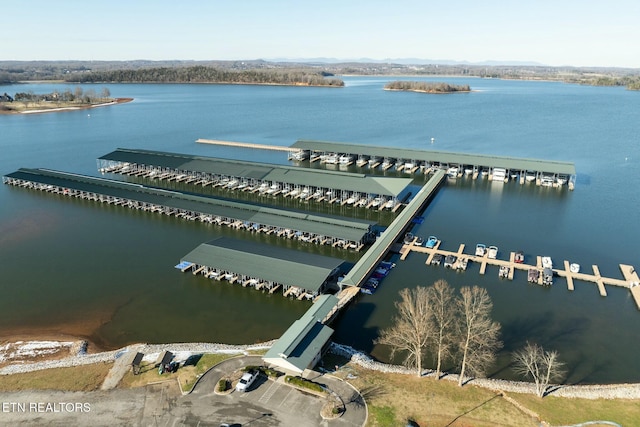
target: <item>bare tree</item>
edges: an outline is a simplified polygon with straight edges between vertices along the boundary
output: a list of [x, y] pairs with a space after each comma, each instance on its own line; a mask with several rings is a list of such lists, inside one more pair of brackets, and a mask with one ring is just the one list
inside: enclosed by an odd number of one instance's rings
[[453, 290], [445, 280], [437, 280], [429, 290], [429, 300], [431, 301], [432, 311], [431, 321], [433, 325], [433, 333], [431, 341], [431, 345], [436, 362], [436, 378], [440, 380], [442, 361], [450, 357], [454, 348], [455, 328], [455, 324], [457, 316]]
[[109, 89], [106, 87], [104, 87], [101, 92], [101, 96], [103, 101], [107, 101], [111, 94]]
[[486, 290], [477, 286], [472, 288], [466, 287], [461, 288], [457, 302], [460, 314], [459, 326], [459, 349], [462, 356], [461, 369], [458, 384], [463, 385], [465, 375], [479, 376], [484, 374], [485, 369], [495, 360], [497, 350], [503, 346], [499, 339], [500, 329], [499, 323], [492, 321], [490, 316], [492, 308], [492, 302]]
[[377, 344], [383, 344], [391, 347], [391, 357], [393, 358], [397, 352], [406, 352], [406, 357], [403, 364], [410, 368], [417, 368], [417, 375], [421, 377], [425, 348], [432, 332], [430, 319], [431, 311], [427, 287], [417, 287], [413, 289], [404, 289], [400, 291], [401, 300], [395, 303], [398, 314], [394, 319], [393, 325], [381, 331], [380, 336], [376, 341]]
[[526, 346], [522, 349], [514, 353], [513, 358], [515, 363], [514, 370], [515, 372], [524, 376], [533, 378], [536, 388], [536, 392], [539, 397], [544, 397], [549, 387], [550, 382], [563, 376], [564, 372], [563, 367], [565, 363], [559, 362], [557, 351], [547, 351], [537, 344], [532, 344], [527, 342]]

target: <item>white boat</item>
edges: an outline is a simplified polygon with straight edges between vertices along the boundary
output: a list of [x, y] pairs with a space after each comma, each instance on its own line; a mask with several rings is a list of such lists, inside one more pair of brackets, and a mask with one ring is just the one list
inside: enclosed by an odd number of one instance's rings
[[486, 247], [484, 244], [480, 244], [480, 243], [476, 245], [476, 248], [475, 255], [481, 257], [485, 255], [486, 251]]
[[348, 165], [354, 161], [354, 157], [351, 155], [344, 154], [340, 156], [338, 162], [342, 165]]
[[535, 180], [536, 179], [536, 175], [535, 172], [531, 171], [527, 171], [525, 175], [525, 179], [527, 182], [531, 182]]
[[415, 166], [415, 164], [411, 162], [405, 162], [403, 169], [404, 172], [406, 173], [410, 173], [411, 171]]
[[510, 174], [510, 178], [513, 180], [515, 180], [519, 177], [519, 173], [517, 172], [511, 171]]
[[571, 273], [579, 273], [580, 271], [580, 265], [576, 263], [571, 263], [569, 268]]
[[395, 207], [395, 202], [391, 199], [392, 200], [388, 200], [384, 205], [384, 208], [387, 209], [393, 209], [394, 205]]
[[498, 272], [499, 278], [508, 278], [510, 271], [510, 267], [505, 265], [499, 267], [499, 274]]
[[307, 159], [308, 158], [308, 154], [307, 152], [303, 150], [299, 150], [292, 153], [291, 154], [291, 158], [297, 161], [302, 161]]
[[384, 202], [384, 199], [379, 197], [376, 197], [372, 202], [372, 207], [377, 207], [382, 203]]
[[465, 271], [467, 269], [468, 263], [468, 258], [464, 257], [460, 257], [462, 258], [459, 258], [457, 264], [456, 263], [456, 268], [459, 270]]
[[485, 168], [483, 168], [480, 173], [481, 177], [483, 177], [483, 178], [487, 176], [488, 176], [489, 172], [489, 170]]
[[276, 184], [272, 184], [266, 192], [268, 194], [272, 194], [278, 190], [279, 188], [280, 187]]
[[458, 167], [449, 167], [447, 170], [447, 174], [449, 178], [457, 178], [458, 174]]
[[346, 201], [347, 206], [348, 205], [352, 205], [356, 200], [356, 198], [352, 196], [353, 197], [349, 197]]
[[457, 260], [457, 257], [454, 255], [450, 255], [452, 254], [448, 255], [445, 258], [444, 264], [445, 268], [453, 268], [453, 267]]
[[309, 195], [310, 193], [310, 189], [307, 187], [305, 187], [300, 194], [300, 198], [306, 199]]
[[325, 160], [325, 163], [330, 164], [337, 164], [339, 161], [339, 157], [337, 154], [333, 153], [333, 154], [328, 155]]
[[371, 167], [375, 164], [380, 162], [381, 160], [381, 158], [376, 156], [371, 156], [368, 161], [369, 166]]
[[506, 169], [502, 168], [494, 168], [493, 170], [492, 181], [504, 182], [506, 177]]
[[560, 186], [565, 185], [568, 181], [567, 176], [565, 175], [559, 175], [556, 179], [556, 183]]
[[554, 182], [554, 178], [550, 176], [543, 176], [541, 179], [541, 186], [548, 187], [549, 187], [553, 186]]
[[488, 251], [488, 258], [492, 259], [496, 259], [497, 257], [498, 251], [498, 247], [496, 246], [489, 246]]
[[551, 257], [545, 256], [541, 258], [542, 266], [543, 268], [547, 268], [552, 269], [553, 267], [553, 265]]
[[269, 187], [268, 183], [263, 182], [259, 187], [258, 190], [261, 193], [263, 193], [269, 189]]
[[464, 170], [464, 174], [467, 175], [467, 176], [472, 174], [473, 173], [473, 169], [469, 168], [465, 168]]

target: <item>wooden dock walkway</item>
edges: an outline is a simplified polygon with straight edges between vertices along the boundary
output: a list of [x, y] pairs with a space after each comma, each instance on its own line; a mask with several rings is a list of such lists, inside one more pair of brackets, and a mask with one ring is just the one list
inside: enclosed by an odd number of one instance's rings
[[195, 140], [197, 143], [217, 145], [228, 146], [243, 148], [260, 149], [277, 151], [292, 152], [296, 152], [301, 150], [285, 146], [281, 146], [261, 144], [242, 142], [238, 142], [218, 140], [202, 139], [203, 138]]
[[[625, 279], [619, 279], [602, 276], [597, 265], [592, 265], [593, 273], [571, 272], [569, 262], [565, 260], [563, 264], [563, 268], [553, 269], [554, 275], [566, 279], [569, 292], [575, 289], [574, 280], [595, 283], [601, 296], [606, 297], [607, 293], [606, 286], [615, 286], [629, 289], [639, 310], [640, 310], [640, 279], [633, 266], [624, 264], [618, 265]], [[542, 270], [541, 256], [537, 256], [535, 265], [515, 262], [515, 253], [511, 251], [509, 260], [493, 259], [488, 258], [487, 254], [481, 257], [469, 254], [464, 254], [464, 244], [460, 245], [458, 251], [449, 251], [440, 249], [440, 240], [433, 249], [412, 244], [403, 244], [400, 250], [401, 255], [400, 260], [405, 260], [411, 251], [428, 254], [425, 264], [430, 265], [434, 255], [439, 254], [443, 256], [452, 255], [457, 257], [464, 256], [470, 261], [478, 263], [480, 267], [479, 274], [485, 274], [487, 265], [499, 266], [506, 266], [510, 268], [508, 279], [513, 280], [515, 269], [526, 271], [530, 269]]]

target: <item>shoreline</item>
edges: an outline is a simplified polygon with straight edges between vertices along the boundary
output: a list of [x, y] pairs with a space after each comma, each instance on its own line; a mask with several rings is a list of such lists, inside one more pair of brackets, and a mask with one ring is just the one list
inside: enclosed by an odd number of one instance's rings
[[[43, 340], [20, 340], [11, 342], [4, 338], [0, 342], [0, 376], [98, 363], [112, 362], [127, 352], [138, 351], [145, 353], [160, 353], [165, 350], [186, 354], [209, 353], [246, 353], [250, 350], [270, 348], [276, 340], [253, 344], [233, 345], [218, 343], [172, 343], [160, 344], [136, 343], [114, 350], [93, 352], [87, 351], [93, 346], [87, 340], [61, 335], [56, 340], [44, 341], [49, 335], [42, 335]], [[564, 398], [599, 399], [640, 399], [640, 383], [621, 383], [614, 384], [555, 385], [549, 395]], [[2, 359], [2, 351], [5, 346], [18, 343], [33, 343], [32, 348], [39, 343], [45, 343], [43, 349], [53, 341], [59, 343], [62, 350], [72, 354], [60, 357], [28, 362], [20, 360]], [[328, 352], [347, 358], [353, 363], [365, 369], [391, 374], [415, 375], [415, 371], [399, 365], [392, 365], [376, 361], [368, 355], [350, 347], [332, 342]], [[535, 394], [535, 386], [532, 382], [484, 378], [468, 378], [468, 384], [500, 392]], [[444, 374], [443, 380], [458, 382], [458, 374]], [[433, 376], [433, 371], [428, 369], [423, 372], [423, 377]], [[81, 343], [89, 343], [85, 348]], [[39, 359], [37, 354], [31, 359]]]
[[74, 106], [52, 108], [46, 109], [26, 110], [22, 111], [8, 110], [0, 110], [0, 115], [28, 114], [39, 114], [53, 112], [59, 112], [72, 111], [85, 110], [94, 108], [120, 104], [130, 102], [135, 99], [126, 97], [124, 98], [116, 98], [112, 101], [104, 103]]

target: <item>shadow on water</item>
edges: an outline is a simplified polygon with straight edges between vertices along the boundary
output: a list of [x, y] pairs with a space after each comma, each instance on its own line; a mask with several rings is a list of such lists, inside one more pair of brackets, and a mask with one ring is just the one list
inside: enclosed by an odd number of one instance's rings
[[378, 337], [379, 329], [377, 326], [371, 327], [366, 326], [367, 322], [371, 317], [373, 313], [376, 309], [376, 305], [370, 302], [362, 301], [362, 297], [358, 297], [359, 300], [354, 301], [351, 305], [348, 310], [343, 310], [338, 316], [334, 322], [335, 333], [333, 337], [334, 341], [357, 348], [358, 350], [370, 353], [374, 347], [373, 341]]

